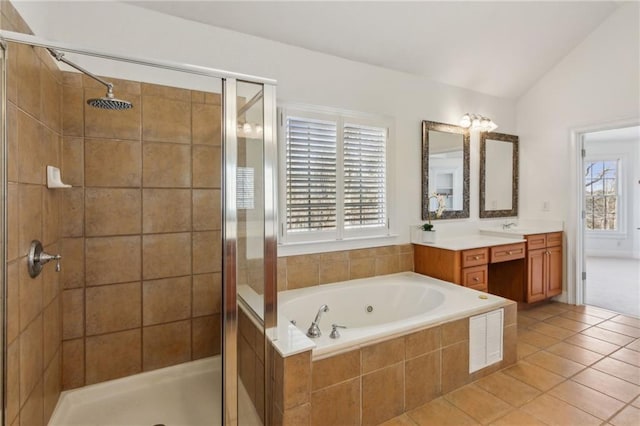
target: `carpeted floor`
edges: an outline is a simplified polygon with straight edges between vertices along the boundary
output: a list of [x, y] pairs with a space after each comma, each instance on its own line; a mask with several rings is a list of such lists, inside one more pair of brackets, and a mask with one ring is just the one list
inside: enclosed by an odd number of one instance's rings
[[585, 304], [595, 306], [634, 316], [640, 318], [640, 259], [633, 259], [598, 257], [587, 257], [586, 262], [587, 280], [585, 292]]

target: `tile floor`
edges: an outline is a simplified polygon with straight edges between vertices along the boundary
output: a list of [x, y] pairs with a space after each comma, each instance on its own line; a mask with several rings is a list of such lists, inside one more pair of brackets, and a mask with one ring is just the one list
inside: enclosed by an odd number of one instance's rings
[[384, 426], [497, 425], [581, 425], [640, 425], [640, 319], [622, 315], [590, 306], [575, 306], [558, 303], [551, 303], [518, 313], [518, 363], [447, 394], [383, 424]]

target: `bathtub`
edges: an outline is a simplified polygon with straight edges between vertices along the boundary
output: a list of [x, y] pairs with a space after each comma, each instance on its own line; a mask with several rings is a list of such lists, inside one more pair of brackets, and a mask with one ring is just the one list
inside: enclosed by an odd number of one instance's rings
[[[279, 327], [296, 327], [295, 333], [284, 331], [287, 336], [305, 334], [322, 304], [328, 305], [330, 311], [323, 313], [320, 324], [322, 334], [319, 338], [309, 339], [314, 361], [413, 331], [498, 308], [510, 302], [506, 299], [412, 272], [400, 273], [280, 292], [278, 296]], [[339, 330], [341, 336], [336, 339], [329, 338], [332, 323], [347, 327]], [[279, 330], [278, 335], [283, 337], [283, 332]]]

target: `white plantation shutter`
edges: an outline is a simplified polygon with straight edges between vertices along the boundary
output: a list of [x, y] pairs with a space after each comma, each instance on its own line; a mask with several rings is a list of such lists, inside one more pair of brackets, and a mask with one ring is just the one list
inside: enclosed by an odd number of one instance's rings
[[280, 156], [280, 228], [279, 240], [281, 244], [311, 243], [319, 242], [329, 243], [360, 238], [383, 237], [390, 235], [389, 220], [388, 192], [390, 167], [388, 155], [389, 133], [392, 122], [387, 118], [320, 108], [302, 106], [298, 107], [287, 107], [281, 110], [279, 134]]
[[286, 117], [286, 227], [289, 232], [317, 231], [336, 228], [337, 224], [336, 214], [337, 210], [336, 181], [337, 168], [336, 161], [337, 123], [306, 118]]
[[344, 176], [344, 225], [346, 229], [374, 227], [386, 227], [386, 141], [387, 129], [350, 124], [345, 124], [343, 128]]

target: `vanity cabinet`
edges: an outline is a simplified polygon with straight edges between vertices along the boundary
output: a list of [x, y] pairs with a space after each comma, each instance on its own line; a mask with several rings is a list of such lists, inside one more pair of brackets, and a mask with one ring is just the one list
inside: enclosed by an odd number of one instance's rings
[[556, 232], [554, 233], [540, 234], [530, 235], [526, 236], [527, 242], [527, 289], [526, 302], [531, 303], [543, 300], [558, 295], [562, 292], [562, 269], [563, 261], [562, 238], [562, 232]]

